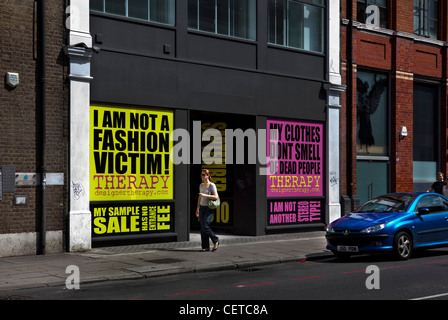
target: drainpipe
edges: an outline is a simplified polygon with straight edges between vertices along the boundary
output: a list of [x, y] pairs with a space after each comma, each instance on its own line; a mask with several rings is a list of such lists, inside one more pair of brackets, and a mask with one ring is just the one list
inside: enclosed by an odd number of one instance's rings
[[354, 164], [352, 159], [353, 153], [353, 124], [352, 120], [353, 114], [353, 85], [354, 81], [353, 76], [353, 1], [347, 1], [347, 12], [349, 20], [347, 28], [347, 89], [347, 97], [346, 101], [347, 105], [347, 160], [347, 170], [348, 186], [349, 196], [352, 201], [352, 209], [357, 209], [353, 207], [353, 198], [355, 193], [353, 184], [354, 182], [354, 173], [353, 175]]
[[45, 18], [45, 0], [37, 0], [37, 12], [38, 16], [37, 21], [38, 27], [38, 70], [39, 74], [38, 83], [40, 98], [39, 104], [41, 109], [41, 164], [40, 172], [41, 174], [41, 218], [40, 235], [38, 247], [38, 254], [45, 254], [46, 250], [46, 60], [45, 62], [46, 54], [46, 42], [45, 37], [46, 33]]

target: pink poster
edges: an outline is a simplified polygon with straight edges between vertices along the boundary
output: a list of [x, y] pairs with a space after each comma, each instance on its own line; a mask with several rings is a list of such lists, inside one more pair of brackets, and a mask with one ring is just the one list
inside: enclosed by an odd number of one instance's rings
[[324, 137], [323, 124], [291, 121], [267, 120], [267, 150], [268, 164], [267, 187], [267, 197], [299, 197], [324, 196], [322, 174], [324, 169], [323, 166], [323, 143]]

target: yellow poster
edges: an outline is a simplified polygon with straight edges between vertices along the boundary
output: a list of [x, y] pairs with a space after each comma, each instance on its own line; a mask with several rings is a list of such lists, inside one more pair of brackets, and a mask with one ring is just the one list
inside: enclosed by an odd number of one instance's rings
[[170, 134], [173, 129], [173, 112], [110, 106], [102, 106], [92, 105], [90, 111], [90, 201], [97, 201], [158, 200], [173, 199], [173, 165], [170, 159], [170, 151], [173, 143], [170, 139]]

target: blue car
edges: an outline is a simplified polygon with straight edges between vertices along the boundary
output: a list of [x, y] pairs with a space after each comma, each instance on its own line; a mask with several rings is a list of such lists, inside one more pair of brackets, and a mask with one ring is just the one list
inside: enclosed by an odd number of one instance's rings
[[327, 244], [327, 249], [331, 250], [336, 256], [346, 257], [354, 254], [380, 252], [393, 252], [400, 260], [405, 260], [411, 257], [414, 249], [427, 248], [441, 246], [448, 246], [448, 199], [441, 195], [434, 193], [396, 193], [381, 196], [368, 201], [352, 213], [339, 218], [328, 225], [326, 234]]

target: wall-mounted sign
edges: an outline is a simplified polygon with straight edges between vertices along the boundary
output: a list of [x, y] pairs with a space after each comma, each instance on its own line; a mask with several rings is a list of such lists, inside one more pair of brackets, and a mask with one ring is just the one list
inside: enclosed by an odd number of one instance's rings
[[173, 145], [169, 135], [173, 129], [173, 112], [105, 106], [91, 106], [90, 185], [90, 201], [116, 201], [173, 199], [173, 165], [170, 159], [170, 151]]
[[267, 226], [279, 226], [303, 224], [318, 223], [322, 222], [325, 216], [324, 212], [325, 208], [323, 199], [295, 199], [286, 199], [268, 200], [267, 211]]
[[158, 233], [174, 232], [174, 204], [157, 202], [153, 203], [144, 203], [130, 202], [132, 203], [121, 204], [113, 203], [107, 204], [95, 203], [91, 203], [90, 207], [92, 214], [92, 237], [123, 235], [132, 235]]
[[17, 73], [11, 72], [7, 72], [5, 77], [6, 79], [6, 83], [9, 87], [14, 88], [19, 84], [19, 74]]
[[293, 121], [267, 120], [267, 148], [268, 166], [269, 168], [267, 178], [267, 197], [300, 197], [323, 196], [324, 192], [322, 175], [323, 171], [323, 141], [324, 137], [322, 124]]

